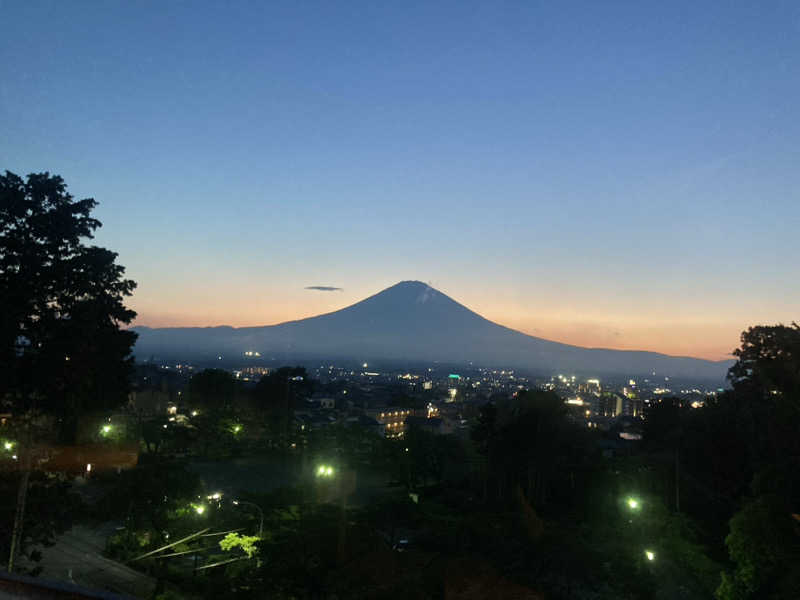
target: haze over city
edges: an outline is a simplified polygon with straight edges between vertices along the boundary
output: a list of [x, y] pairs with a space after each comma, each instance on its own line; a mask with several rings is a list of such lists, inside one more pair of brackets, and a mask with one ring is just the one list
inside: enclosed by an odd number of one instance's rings
[[114, 249], [138, 288], [129, 305], [138, 312], [137, 326], [267, 325], [340, 309], [406, 278], [424, 280], [490, 320], [539, 337], [583, 346], [639, 349], [720, 360], [738, 345], [740, 332], [752, 323], [788, 323], [796, 318], [800, 286], [795, 259], [800, 253], [798, 74], [800, 20], [796, 3], [560, 3], [547, 6], [448, 3], [301, 7], [293, 4], [165, 4], [3, 3], [5, 23], [35, 22], [37, 27], [5, 27], [1, 36], [0, 161], [17, 174], [47, 169], [64, 177], [73, 196], [99, 200], [97, 243]]

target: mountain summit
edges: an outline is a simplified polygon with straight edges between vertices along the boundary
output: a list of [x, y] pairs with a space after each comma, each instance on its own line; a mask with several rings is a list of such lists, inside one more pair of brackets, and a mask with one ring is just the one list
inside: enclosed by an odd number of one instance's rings
[[420, 281], [403, 281], [344, 309], [310, 318], [264, 327], [163, 328], [157, 329], [138, 327], [137, 355], [178, 358], [242, 355], [246, 350], [258, 350], [262, 355], [279, 356], [292, 360], [315, 357], [324, 359], [389, 360], [416, 362], [434, 361], [525, 369], [541, 373], [568, 372], [627, 375], [649, 374], [654, 371], [666, 376], [723, 380], [729, 363], [665, 355], [651, 352], [583, 348], [533, 337], [491, 322], [435, 289]]

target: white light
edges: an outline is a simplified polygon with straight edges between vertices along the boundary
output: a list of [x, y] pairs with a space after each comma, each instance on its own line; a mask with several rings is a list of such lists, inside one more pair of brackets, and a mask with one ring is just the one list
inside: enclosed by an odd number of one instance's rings
[[653, 561], [655, 558], [655, 553], [649, 550], [646, 550], [645, 553], [646, 557], [648, 561]]
[[92, 468], [92, 464], [91, 463], [87, 463], [86, 468], [86, 473], [91, 472]]

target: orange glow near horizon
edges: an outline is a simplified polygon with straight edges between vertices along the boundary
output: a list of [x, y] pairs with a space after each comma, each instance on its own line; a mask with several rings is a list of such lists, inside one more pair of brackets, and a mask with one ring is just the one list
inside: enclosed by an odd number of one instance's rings
[[[714, 360], [731, 358], [730, 352], [738, 346], [741, 331], [753, 323], [740, 323], [733, 319], [717, 322], [687, 318], [670, 320], [650, 315], [610, 315], [594, 312], [567, 314], [535, 307], [529, 312], [518, 307], [484, 305], [483, 301], [471, 306], [468, 302], [464, 304], [491, 321], [536, 337], [578, 346], [626, 350], [644, 350], [679, 356], [689, 356]], [[350, 294], [334, 293], [306, 294], [290, 294], [279, 302], [273, 295], [273, 302], [263, 304], [233, 299], [228, 303], [216, 302], [183, 307], [175, 306], [167, 310], [144, 302], [131, 302], [132, 307], [140, 313], [134, 324], [152, 327], [208, 327], [224, 325], [235, 327], [265, 326], [306, 318], [341, 309], [366, 297], [369, 293], [353, 298]]]

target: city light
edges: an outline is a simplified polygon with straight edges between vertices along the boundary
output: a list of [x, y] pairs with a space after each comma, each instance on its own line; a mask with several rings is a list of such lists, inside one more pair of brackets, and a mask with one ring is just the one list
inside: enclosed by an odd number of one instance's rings
[[110, 424], [106, 424], [101, 427], [101, 431], [102, 435], [106, 436], [110, 434], [112, 430], [112, 426]]
[[197, 515], [202, 515], [205, 513], [206, 509], [205, 505], [199, 504], [201, 505], [194, 505], [194, 509]]
[[633, 510], [637, 510], [640, 506], [640, 502], [637, 498], [631, 497], [630, 496], [627, 500], [627, 504], [629, 508]]
[[655, 557], [655, 553], [653, 551], [649, 550], [645, 550], [645, 555], [648, 561], [654, 561]]
[[10, 451], [13, 449], [14, 443], [10, 441], [5, 441], [3, 446], [6, 451]]
[[238, 424], [233, 426], [232, 430], [234, 434], [238, 434], [242, 429], [242, 426]]

